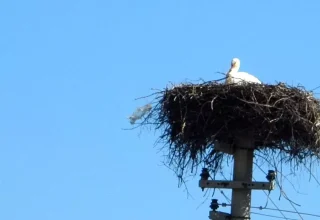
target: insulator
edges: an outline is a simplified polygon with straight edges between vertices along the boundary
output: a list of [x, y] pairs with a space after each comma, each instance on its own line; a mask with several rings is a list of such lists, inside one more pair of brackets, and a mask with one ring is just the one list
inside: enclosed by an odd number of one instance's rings
[[207, 168], [203, 168], [202, 171], [201, 175], [200, 173], [201, 179], [202, 180], [208, 180], [209, 176], [210, 176], [209, 172]]
[[270, 180], [270, 182], [275, 180], [276, 176], [276, 172], [274, 170], [270, 170], [269, 169], [268, 174], [266, 177], [269, 182]]
[[212, 199], [212, 201], [210, 205], [210, 208], [215, 211], [219, 208], [218, 200], [216, 199]]

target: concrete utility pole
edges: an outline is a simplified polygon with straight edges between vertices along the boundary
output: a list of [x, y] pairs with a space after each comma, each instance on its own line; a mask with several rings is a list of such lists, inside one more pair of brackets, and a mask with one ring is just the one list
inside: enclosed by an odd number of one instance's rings
[[232, 189], [232, 193], [231, 214], [215, 211], [218, 209], [219, 205], [216, 199], [213, 199], [210, 207], [214, 210], [210, 212], [210, 219], [218, 220], [233, 219], [231, 220], [244, 219], [250, 219], [251, 194], [251, 190], [273, 190], [274, 186], [275, 172], [270, 169], [267, 178], [269, 182], [252, 182], [253, 162], [254, 142], [253, 138], [246, 136], [240, 136], [235, 141], [235, 146], [233, 149], [229, 144], [217, 143], [215, 144], [215, 148], [219, 151], [233, 155], [234, 159], [233, 181], [208, 180], [209, 176], [210, 176], [208, 170], [204, 168], [201, 175], [201, 179], [199, 185], [202, 189], [207, 188], [219, 188]]
[[[249, 138], [240, 138], [235, 142], [236, 146], [234, 153], [234, 164], [233, 177], [233, 181], [242, 181], [248, 183], [252, 183], [253, 161], [253, 156], [254, 146], [253, 139]], [[235, 220], [237, 216], [242, 218], [241, 219], [245, 218], [250, 219], [251, 194], [251, 188], [242, 188], [240, 189], [232, 189], [232, 199], [231, 214]]]

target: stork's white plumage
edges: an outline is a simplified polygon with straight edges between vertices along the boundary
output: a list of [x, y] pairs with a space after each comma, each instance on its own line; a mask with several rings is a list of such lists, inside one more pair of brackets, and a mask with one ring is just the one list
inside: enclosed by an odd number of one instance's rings
[[250, 73], [242, 72], [238, 72], [240, 67], [240, 60], [237, 58], [233, 58], [231, 62], [231, 67], [227, 74], [226, 82], [224, 83], [229, 84], [235, 84], [252, 83], [256, 83], [261, 84], [261, 81], [254, 76], [249, 74]]

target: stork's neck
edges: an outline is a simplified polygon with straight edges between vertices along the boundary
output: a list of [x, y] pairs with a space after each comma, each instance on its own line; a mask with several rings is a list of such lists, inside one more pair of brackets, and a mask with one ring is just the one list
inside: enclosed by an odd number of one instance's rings
[[240, 67], [241, 66], [233, 66], [231, 67], [229, 72], [238, 72]]
[[232, 74], [236, 74], [238, 72], [239, 68], [240, 67], [231, 67], [227, 73], [226, 75], [227, 77], [231, 74], [232, 76]]

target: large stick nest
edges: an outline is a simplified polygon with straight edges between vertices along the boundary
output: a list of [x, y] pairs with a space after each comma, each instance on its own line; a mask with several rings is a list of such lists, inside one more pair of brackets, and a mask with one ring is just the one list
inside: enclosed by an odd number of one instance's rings
[[305, 91], [300, 88], [292, 88], [287, 87], [283, 84], [273, 85], [260, 85], [256, 84], [236, 85], [238, 86], [213, 83], [212, 84], [194, 85], [187, 85], [174, 88], [166, 91], [161, 101], [162, 105], [161, 119], [170, 125], [170, 140], [176, 144], [187, 144], [190, 148], [204, 146], [215, 140], [229, 142], [233, 135], [249, 128], [254, 130], [254, 137], [256, 141], [256, 147], [274, 147], [282, 149], [285, 146], [290, 146], [292, 150], [311, 149], [318, 146], [319, 135], [317, 132], [319, 130], [316, 125], [319, 121], [320, 111], [320, 105], [318, 100], [313, 98], [312, 94]]
[[232, 144], [239, 133], [245, 133], [248, 128], [252, 132], [255, 142], [255, 148], [259, 150], [267, 150], [270, 154], [278, 149], [288, 160], [293, 159], [299, 160], [318, 155], [320, 135], [320, 103], [313, 95], [302, 87], [291, 87], [282, 83], [275, 85], [258, 84], [228, 85], [215, 82], [209, 82], [200, 84], [183, 84], [157, 93], [159, 98], [157, 104], [153, 109], [148, 118], [152, 118], [157, 125], [157, 128], [162, 128], [160, 139], [165, 140], [169, 147], [169, 156], [176, 167], [182, 172], [191, 161], [193, 168], [204, 162], [217, 167], [221, 161], [222, 153], [217, 152], [213, 145], [217, 141]]

